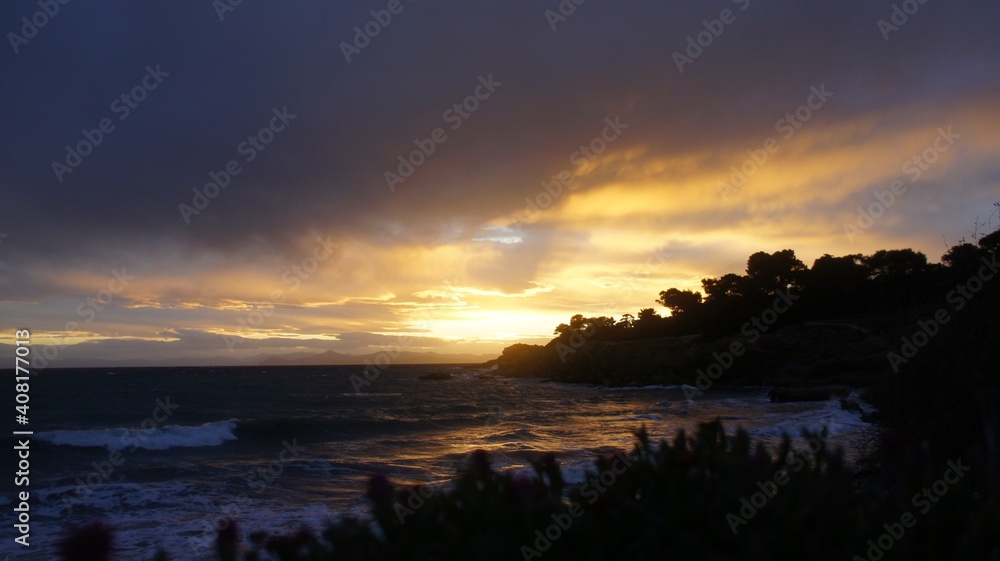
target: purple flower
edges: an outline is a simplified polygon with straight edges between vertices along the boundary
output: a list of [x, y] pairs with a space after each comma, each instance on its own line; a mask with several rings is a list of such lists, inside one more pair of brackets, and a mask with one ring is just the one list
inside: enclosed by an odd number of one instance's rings
[[240, 540], [239, 533], [235, 520], [227, 518], [225, 526], [218, 531], [216, 546], [219, 557], [224, 560], [235, 560], [238, 546]]
[[381, 503], [388, 502], [392, 500], [393, 491], [392, 486], [386, 477], [380, 473], [372, 476], [369, 480], [367, 486], [367, 494], [368, 498], [377, 503]]
[[58, 547], [60, 556], [64, 561], [109, 561], [113, 540], [113, 533], [111, 529], [99, 522], [95, 522], [70, 531], [68, 535], [60, 542]]

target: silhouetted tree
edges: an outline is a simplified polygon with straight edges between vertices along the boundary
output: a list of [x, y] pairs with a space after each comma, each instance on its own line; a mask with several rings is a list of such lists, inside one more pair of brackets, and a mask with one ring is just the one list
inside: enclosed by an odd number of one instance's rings
[[1000, 252], [1000, 228], [992, 233], [982, 237], [978, 240], [978, 245], [985, 250], [992, 252]]
[[952, 283], [977, 273], [982, 266], [982, 260], [1000, 252], [1000, 229], [984, 236], [976, 236], [977, 244], [961, 243], [949, 249], [942, 258], [943, 265], [929, 263], [925, 254], [911, 249], [880, 250], [870, 255], [853, 254], [837, 257], [827, 253], [816, 259], [809, 269], [796, 256], [794, 250], [784, 249], [773, 253], [755, 252], [747, 258], [746, 274], [729, 273], [717, 278], [706, 278], [701, 281], [704, 293], [673, 288], [660, 292], [656, 302], [671, 310], [671, 317], [660, 317], [653, 307], [640, 310], [637, 316], [625, 314], [618, 320], [604, 316], [588, 318], [578, 313], [553, 331], [559, 338], [584, 336], [589, 340], [622, 340], [700, 333], [708, 340], [738, 332], [747, 319], [760, 313], [780, 289], [801, 293], [802, 301], [781, 317], [781, 323], [788, 324], [811, 318], [877, 313], [911, 313], [929, 298], [938, 298], [949, 289]]
[[710, 278], [702, 279], [701, 283], [706, 295], [705, 300], [709, 302], [714, 301], [724, 300], [728, 298], [741, 298], [748, 295], [748, 280], [746, 277], [732, 273], [728, 273], [719, 278]]
[[928, 264], [926, 255], [911, 249], [902, 249], [900, 250], [880, 250], [871, 255], [864, 258], [864, 263], [869, 267], [871, 278], [898, 276], [917, 274], [926, 271]]
[[753, 254], [748, 258], [746, 272], [751, 286], [761, 294], [769, 296], [775, 295], [778, 290], [787, 290], [793, 288], [799, 288], [803, 275], [807, 268], [795, 255], [794, 250], [786, 249], [769, 254], [765, 252], [758, 252]]
[[662, 319], [659, 315], [654, 308], [644, 308], [639, 311], [637, 323], [641, 324], [645, 323], [654, 322], [657, 320]]
[[589, 321], [599, 329], [607, 329], [614, 328], [616, 324], [615, 318], [608, 316], [600, 316], [595, 318], [589, 318]]
[[808, 305], [828, 313], [829, 311], [846, 312], [864, 309], [866, 304], [865, 295], [869, 281], [870, 271], [861, 254], [853, 254], [840, 257], [825, 254], [815, 260], [812, 267], [804, 277], [803, 291], [808, 300]]
[[678, 316], [689, 313], [702, 304], [702, 296], [700, 292], [693, 292], [689, 290], [682, 291], [676, 288], [671, 288], [666, 291], [661, 291], [660, 296], [657, 302], [670, 309], [673, 316]]
[[952, 247], [941, 258], [942, 262], [948, 265], [954, 277], [965, 278], [974, 275], [982, 264], [982, 258], [986, 256], [987, 252], [984, 248], [970, 243], [964, 243]]
[[568, 337], [576, 333], [584, 334], [588, 338], [604, 339], [613, 338], [609, 333], [616, 329], [616, 320], [612, 317], [604, 316], [587, 318], [581, 314], [577, 314], [571, 317], [569, 324], [561, 324], [555, 328], [554, 334], [560, 337]]
[[935, 269], [929, 266], [926, 255], [911, 249], [901, 249], [897, 250], [880, 250], [863, 259], [865, 265], [869, 267], [871, 283], [869, 309], [886, 312], [897, 310], [920, 301], [929, 288], [927, 275]]
[[625, 313], [627, 314], [623, 314], [621, 320], [615, 325], [618, 327], [624, 329], [630, 329], [634, 328], [636, 319], [632, 314]]

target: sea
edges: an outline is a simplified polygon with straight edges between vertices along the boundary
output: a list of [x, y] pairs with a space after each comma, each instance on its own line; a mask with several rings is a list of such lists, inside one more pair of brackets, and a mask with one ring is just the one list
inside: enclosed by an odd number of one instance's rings
[[[344, 516], [367, 517], [365, 486], [370, 476], [382, 473], [395, 483], [447, 486], [475, 450], [486, 450], [497, 469], [531, 472], [531, 461], [549, 452], [556, 455], [569, 481], [582, 481], [595, 456], [632, 448], [635, 431], [643, 426], [654, 439], [672, 439], [681, 428], [692, 432], [699, 423], [720, 419], [731, 432], [743, 426], [754, 440], [775, 443], [785, 434], [800, 438], [803, 429], [815, 432], [825, 428], [833, 445], [842, 447], [854, 459], [868, 427], [859, 412], [844, 410], [839, 401], [772, 404], [763, 388], [694, 391], [691, 387], [608, 388], [491, 376], [484, 367], [436, 366], [389, 366], [368, 384], [362, 385], [363, 367], [337, 366], [279, 367], [78, 369], [44, 371], [32, 376], [27, 425], [15, 424], [13, 383], [2, 389], [2, 399], [11, 406], [11, 430], [32, 430], [30, 437], [2, 434], [6, 470], [0, 504], [5, 519], [0, 559], [53, 559], [58, 542], [69, 528], [99, 520], [114, 530], [115, 560], [149, 560], [162, 547], [175, 559], [212, 559], [215, 528], [227, 518], [236, 520], [244, 536], [254, 531], [293, 532], [305, 526], [316, 530]], [[29, 547], [14, 543], [16, 493], [27, 489], [29, 493]], [[30, 438], [28, 485], [15, 486], [18, 439]], [[452, 378], [428, 381], [420, 376], [444, 372]]]

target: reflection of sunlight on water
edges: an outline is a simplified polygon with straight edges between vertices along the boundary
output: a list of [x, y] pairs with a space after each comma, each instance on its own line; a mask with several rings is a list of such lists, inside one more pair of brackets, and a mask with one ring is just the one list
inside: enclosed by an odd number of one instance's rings
[[[232, 503], [234, 494], [248, 490], [253, 496], [241, 510], [246, 526], [293, 529], [303, 522], [318, 524], [330, 516], [350, 514], [364, 518], [368, 514], [367, 483], [373, 474], [385, 475], [397, 486], [417, 485], [448, 486], [468, 465], [475, 450], [486, 450], [493, 469], [534, 476], [533, 462], [546, 453], [554, 454], [568, 483], [583, 481], [596, 456], [634, 448], [634, 432], [644, 426], [653, 442], [672, 440], [681, 428], [693, 437], [699, 423], [721, 419], [730, 435], [743, 425], [754, 441], [779, 442], [783, 431], [797, 437], [803, 427], [816, 430], [825, 418], [833, 419], [834, 443], [846, 442], [864, 426], [858, 414], [842, 411], [837, 402], [771, 404], [765, 390], [709, 391], [689, 401], [681, 388], [608, 389], [524, 380], [478, 378], [475, 371], [458, 371], [451, 381], [429, 384], [416, 378], [432, 367], [415, 367], [385, 373], [367, 394], [343, 394], [334, 377], [315, 377], [309, 371], [310, 391], [302, 391], [293, 399], [275, 402], [280, 411], [266, 408], [281, 385], [260, 388], [260, 409], [246, 404], [204, 403], [205, 422], [238, 417], [237, 441], [191, 451], [185, 447], [159, 453], [172, 459], [173, 472], [164, 476], [168, 485], [146, 484], [144, 495], [125, 485], [107, 482], [90, 502], [113, 516], [124, 504], [135, 510], [135, 518], [115, 518], [129, 536], [123, 543], [141, 539], [148, 528], [145, 516], [170, 516], [176, 527], [198, 534], [204, 521]], [[273, 461], [280, 438], [297, 438], [307, 451], [304, 456], [288, 464], [266, 489], [249, 489], [243, 478]], [[136, 455], [124, 466], [133, 478], [160, 470], [161, 465], [143, 464]], [[86, 455], [86, 449], [58, 449], [68, 459]], [[56, 528], [62, 521], [53, 515], [44, 529]], [[254, 417], [246, 411], [267, 411]], [[271, 383], [272, 378], [261, 374], [260, 379]]]
[[[445, 488], [470, 465], [472, 453], [484, 449], [494, 470], [534, 476], [533, 461], [553, 452], [568, 483], [584, 481], [597, 455], [608, 455], [618, 450], [631, 451], [635, 443], [634, 432], [644, 426], [653, 442], [672, 441], [681, 429], [690, 437], [696, 435], [698, 424], [722, 419], [728, 434], [734, 435], [740, 426], [747, 430], [753, 442], [779, 443], [784, 432], [800, 440], [802, 427], [817, 431], [823, 423], [832, 421], [831, 444], [848, 446], [848, 459], [854, 455], [849, 445], [865, 426], [858, 414], [842, 411], [838, 402], [771, 403], [765, 390], [707, 392], [689, 401], [681, 388], [614, 390], [513, 380], [502, 383], [469, 377], [445, 386], [432, 386], [435, 392], [411, 393], [376, 404], [366, 415], [386, 419], [386, 428], [367, 430], [350, 440], [324, 444], [324, 456], [339, 467], [322, 485], [330, 489], [324, 493], [303, 489], [302, 500], [322, 495], [328, 507], [362, 513], [367, 503], [362, 494], [369, 474], [384, 474], [397, 486], [422, 485]], [[340, 466], [358, 470], [344, 473]]]
[[553, 452], [569, 472], [580, 472], [591, 464], [595, 455], [618, 450], [631, 450], [635, 443], [635, 431], [644, 426], [653, 441], [672, 440], [681, 429], [690, 437], [696, 434], [699, 423], [722, 420], [731, 436], [742, 426], [755, 442], [759, 441], [775, 446], [786, 433], [798, 444], [803, 443], [802, 429], [817, 433], [824, 425], [831, 432], [828, 441], [834, 447], [845, 447], [848, 458], [856, 458], [856, 442], [867, 423], [861, 422], [859, 414], [843, 411], [838, 402], [786, 403], [771, 403], [765, 391], [710, 395], [689, 401], [680, 390], [662, 390], [650, 391], [649, 400], [635, 399], [637, 392], [607, 392], [578, 399], [559, 398], [552, 404], [556, 414], [545, 415], [540, 411], [507, 411], [499, 423], [472, 426], [441, 436], [438, 466], [433, 471], [437, 479], [447, 479], [466, 466], [471, 452], [480, 449], [489, 451], [492, 465], [499, 469], [530, 469], [530, 461], [547, 452]]

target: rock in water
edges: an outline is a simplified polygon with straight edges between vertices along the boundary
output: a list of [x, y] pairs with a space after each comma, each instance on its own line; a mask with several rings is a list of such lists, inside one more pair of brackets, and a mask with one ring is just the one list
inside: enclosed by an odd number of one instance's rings
[[452, 374], [447, 372], [437, 371], [438, 372], [433, 372], [419, 376], [418, 379], [425, 380], [449, 380], [453, 378]]
[[813, 401], [826, 401], [838, 397], [846, 397], [850, 392], [850, 388], [845, 386], [813, 386], [811, 387], [791, 387], [775, 388], [769, 392], [770, 402], [777, 403]]

